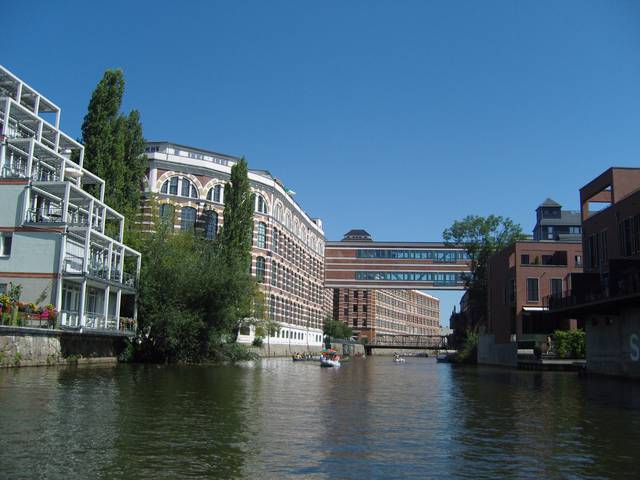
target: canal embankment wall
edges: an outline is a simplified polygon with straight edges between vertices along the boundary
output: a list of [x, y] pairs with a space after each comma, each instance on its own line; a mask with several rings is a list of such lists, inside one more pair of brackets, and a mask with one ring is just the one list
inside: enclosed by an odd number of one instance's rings
[[84, 333], [52, 329], [0, 326], [0, 367], [14, 367], [77, 364], [92, 363], [115, 363], [125, 346], [126, 338], [120, 335]]
[[477, 360], [478, 364], [505, 366], [508, 367], [517, 367], [518, 361], [517, 343], [513, 342], [501, 344], [495, 342], [495, 335], [489, 334], [480, 334], [478, 338]]
[[640, 378], [640, 307], [619, 309], [619, 315], [603, 314], [592, 314], [586, 320], [586, 363], [588, 373], [635, 378]]

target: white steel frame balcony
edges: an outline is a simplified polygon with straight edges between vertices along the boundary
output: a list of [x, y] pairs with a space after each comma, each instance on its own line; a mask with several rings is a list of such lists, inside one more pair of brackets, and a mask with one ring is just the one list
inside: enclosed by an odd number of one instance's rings
[[[137, 296], [136, 284], [139, 278], [141, 263], [141, 253], [89, 227], [70, 227], [60, 249], [59, 279], [63, 282], [72, 282], [78, 285], [81, 293], [77, 312], [63, 310], [63, 289], [61, 284], [57, 291], [56, 306], [61, 313], [61, 325], [70, 328], [109, 330], [121, 330], [121, 302], [123, 293]], [[86, 303], [87, 291], [90, 286], [103, 291], [103, 312], [86, 312]], [[125, 272], [125, 260], [127, 256], [135, 258], [135, 273]], [[82, 246], [82, 256], [67, 254], [70, 242], [75, 246]], [[113, 291], [116, 295], [114, 314], [109, 313], [110, 296]], [[134, 302], [133, 323], [137, 322], [137, 302]], [[97, 252], [102, 259], [91, 258], [91, 252]]]

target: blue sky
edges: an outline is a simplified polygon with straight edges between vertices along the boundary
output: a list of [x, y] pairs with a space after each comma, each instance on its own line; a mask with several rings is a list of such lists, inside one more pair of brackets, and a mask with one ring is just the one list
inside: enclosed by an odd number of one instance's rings
[[[14, 1], [3, 6], [5, 44], [0, 57], [2, 63], [62, 107], [62, 128], [77, 137], [90, 94], [106, 68], [122, 67], [127, 78], [125, 109], [137, 108], [141, 113], [145, 135], [149, 140], [167, 140], [247, 157], [251, 167], [268, 169], [297, 193], [298, 200], [311, 215], [323, 218], [327, 239], [338, 239], [350, 228], [365, 228], [377, 239], [408, 241], [437, 241], [450, 222], [469, 214], [510, 216], [530, 232], [534, 222], [533, 209], [548, 195], [568, 208], [578, 209], [578, 188], [610, 166], [637, 166], [640, 150], [640, 3], [631, 1], [292, 1], [174, 2], [160, 1], [32, 1], [26, 6]], [[440, 293], [444, 320], [460, 294]]]

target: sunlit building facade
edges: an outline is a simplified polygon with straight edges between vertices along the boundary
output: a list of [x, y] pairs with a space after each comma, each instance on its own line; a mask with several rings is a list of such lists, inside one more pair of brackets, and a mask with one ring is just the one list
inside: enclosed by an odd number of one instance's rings
[[[265, 314], [280, 324], [280, 331], [263, 341], [270, 346], [287, 346], [293, 351], [319, 347], [322, 343], [323, 318], [326, 312], [323, 283], [324, 267], [324, 234], [321, 221], [310, 217], [298, 204], [280, 181], [265, 170], [249, 170], [249, 178], [254, 197], [254, 220], [252, 262], [252, 273], [260, 285], [266, 301]], [[142, 221], [149, 229], [153, 228], [153, 215], [156, 208], [160, 217], [173, 225], [175, 230], [194, 232], [208, 239], [215, 238], [224, 222], [225, 183], [229, 181], [231, 168], [240, 158], [219, 153], [166, 142], [151, 142], [146, 145], [146, 154], [149, 163], [145, 187]], [[239, 341], [250, 344], [255, 338], [254, 328], [242, 328]]]
[[416, 290], [388, 289], [376, 289], [366, 290], [341, 288], [334, 290], [333, 307], [333, 317], [350, 326], [358, 337], [372, 340], [378, 335], [440, 335], [440, 303], [438, 298]]

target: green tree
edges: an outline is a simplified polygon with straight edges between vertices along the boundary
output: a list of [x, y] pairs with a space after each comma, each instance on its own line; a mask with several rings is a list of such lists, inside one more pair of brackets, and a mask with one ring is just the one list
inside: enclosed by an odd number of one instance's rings
[[520, 239], [526, 238], [520, 226], [508, 218], [492, 215], [485, 217], [470, 215], [459, 221], [455, 221], [452, 226], [444, 230], [443, 237], [447, 246], [463, 247], [469, 255], [471, 266], [471, 274], [465, 277], [465, 281], [469, 296], [469, 305], [472, 325], [476, 327], [485, 323], [487, 318], [488, 272], [488, 262], [491, 255]]
[[353, 337], [353, 332], [352, 328], [345, 323], [338, 320], [334, 320], [329, 314], [325, 318], [323, 329], [323, 333], [333, 338], [347, 339]]
[[107, 70], [93, 92], [82, 126], [82, 136], [81, 140], [85, 147], [84, 167], [105, 180], [105, 202], [114, 209], [123, 213], [131, 224], [138, 210], [142, 180], [145, 172], [144, 141], [139, 113], [136, 109], [125, 115], [119, 113], [125, 88], [124, 76], [122, 70]]
[[224, 223], [220, 233], [212, 245], [210, 255], [217, 270], [216, 274], [210, 276], [211, 288], [217, 294], [211, 297], [209, 305], [209, 323], [212, 328], [213, 338], [217, 341], [219, 335], [231, 333], [232, 341], [236, 339], [243, 320], [254, 317], [259, 319], [263, 314], [259, 311], [262, 303], [256, 280], [251, 275], [251, 262], [254, 201], [250, 188], [247, 163], [243, 158], [232, 167], [230, 180], [225, 187]]

